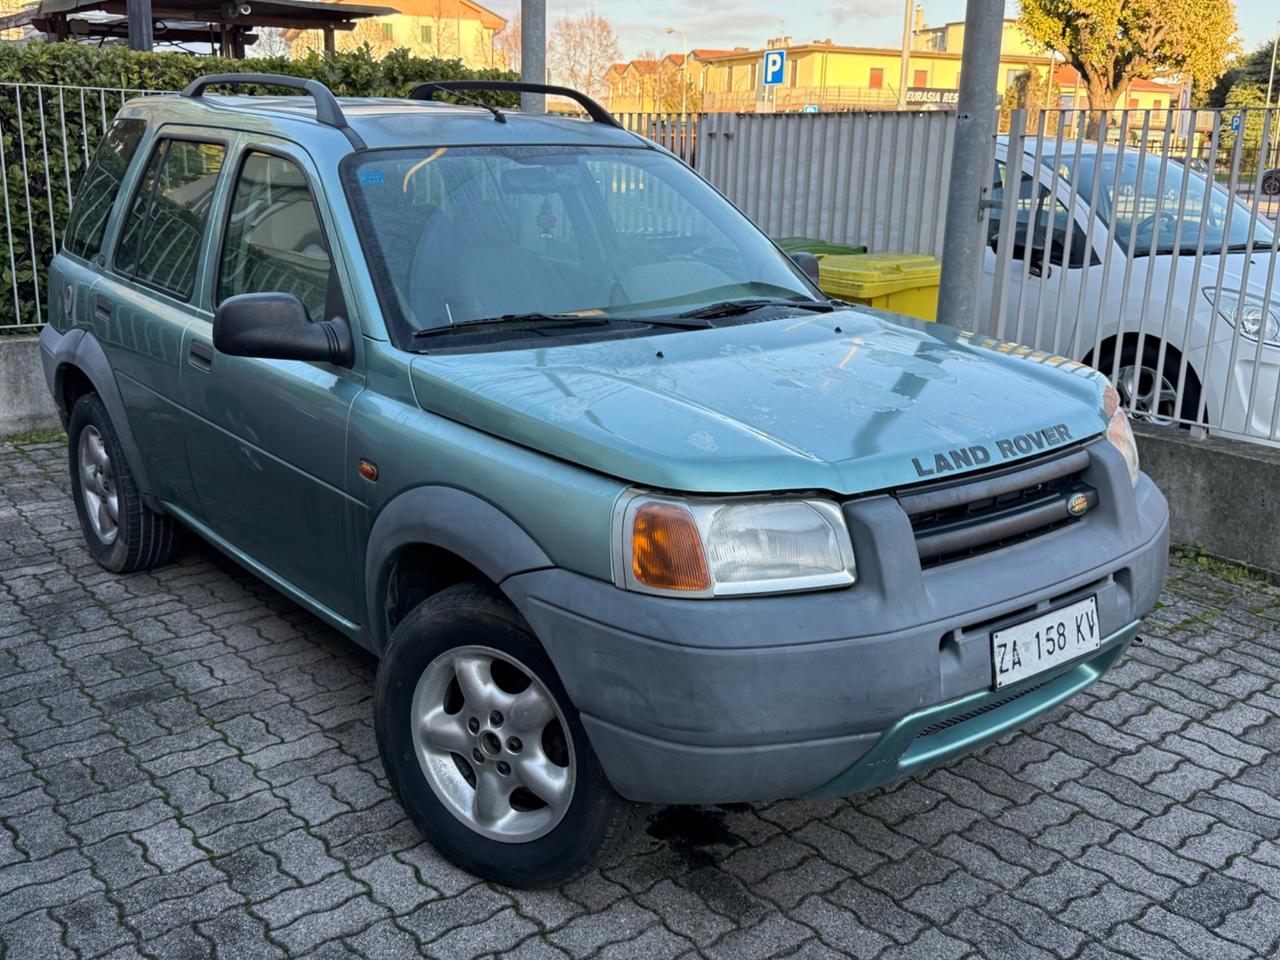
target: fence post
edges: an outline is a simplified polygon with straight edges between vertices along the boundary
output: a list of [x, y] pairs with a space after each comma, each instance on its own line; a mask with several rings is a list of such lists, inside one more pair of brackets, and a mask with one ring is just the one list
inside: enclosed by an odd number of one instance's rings
[[939, 297], [938, 321], [957, 326], [972, 326], [976, 317], [980, 260], [985, 239], [986, 211], [981, 205], [983, 186], [991, 184], [991, 148], [996, 126], [996, 87], [1004, 13], [1004, 0], [967, 0], [965, 35], [957, 109], [957, 123], [950, 176]]

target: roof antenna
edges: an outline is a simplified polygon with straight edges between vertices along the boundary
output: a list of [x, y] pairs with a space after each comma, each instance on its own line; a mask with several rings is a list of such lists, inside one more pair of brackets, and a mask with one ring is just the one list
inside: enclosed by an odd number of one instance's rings
[[428, 86], [441, 92], [456, 98], [474, 106], [478, 106], [491, 112], [496, 122], [507, 123], [507, 118], [499, 108], [473, 97], [468, 96], [438, 83], [426, 81], [419, 86]]

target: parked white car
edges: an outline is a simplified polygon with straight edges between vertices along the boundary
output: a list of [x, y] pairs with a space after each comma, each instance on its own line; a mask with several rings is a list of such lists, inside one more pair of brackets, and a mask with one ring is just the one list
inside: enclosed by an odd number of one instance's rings
[[1116, 146], [1043, 139], [1036, 164], [1037, 140], [1026, 138], [1019, 164], [1022, 176], [1012, 223], [1006, 224], [1004, 189], [1009, 143], [1003, 137], [997, 146], [992, 198], [990, 242], [985, 257], [980, 318], [989, 318], [997, 287], [1002, 291], [994, 333], [1001, 337], [1088, 363], [1112, 375], [1124, 401], [1149, 419], [1206, 424], [1216, 432], [1274, 441], [1280, 434], [1280, 283], [1273, 223], [1180, 162], [1131, 147], [1121, 150]]

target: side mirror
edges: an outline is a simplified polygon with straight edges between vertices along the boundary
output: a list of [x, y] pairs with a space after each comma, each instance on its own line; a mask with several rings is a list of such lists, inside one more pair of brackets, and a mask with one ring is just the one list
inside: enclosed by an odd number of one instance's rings
[[795, 252], [790, 255], [793, 261], [816, 287], [819, 283], [820, 271], [818, 257], [808, 252]]
[[251, 293], [229, 297], [218, 306], [213, 323], [213, 343], [218, 351], [228, 355], [272, 359], [286, 359], [325, 362], [348, 367], [353, 363], [354, 345], [349, 324], [342, 317], [312, 323], [305, 305], [296, 295], [287, 293]]

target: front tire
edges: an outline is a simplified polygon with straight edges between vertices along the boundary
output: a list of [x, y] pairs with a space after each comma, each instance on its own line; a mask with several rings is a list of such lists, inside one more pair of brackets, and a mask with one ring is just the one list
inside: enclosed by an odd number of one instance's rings
[[538, 887], [563, 882], [591, 867], [601, 850], [626, 836], [633, 807], [612, 790], [592, 749], [579, 718], [547, 656], [510, 604], [488, 583], [464, 583], [446, 589], [422, 602], [396, 627], [378, 669], [375, 698], [376, 737], [389, 779], [405, 810], [439, 852], [473, 874], [511, 886]]
[[174, 551], [176, 530], [172, 518], [151, 510], [144, 504], [115, 428], [98, 393], [90, 392], [80, 397], [74, 405], [68, 424], [68, 443], [70, 474], [73, 496], [83, 536], [91, 554], [100, 565], [114, 573], [127, 573], [147, 569], [167, 563]]
[[1161, 364], [1160, 341], [1146, 337], [1143, 346], [1142, 357], [1138, 358], [1136, 343], [1126, 343], [1121, 352], [1118, 369], [1111, 350], [1104, 352], [1099, 370], [1110, 378], [1116, 369], [1115, 385], [1124, 409], [1132, 410], [1136, 419], [1163, 426], [1196, 422], [1201, 395], [1200, 381], [1194, 370], [1187, 365], [1180, 402], [1177, 393], [1181, 362], [1179, 357], [1171, 348], [1167, 348]]

